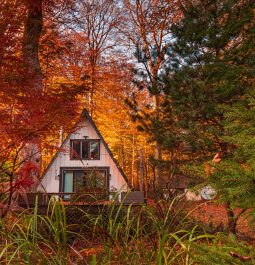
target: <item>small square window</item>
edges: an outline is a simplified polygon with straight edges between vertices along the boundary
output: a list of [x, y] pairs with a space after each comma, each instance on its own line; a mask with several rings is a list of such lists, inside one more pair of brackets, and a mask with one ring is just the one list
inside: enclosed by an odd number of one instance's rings
[[90, 140], [85, 139], [87, 140], [71, 140], [71, 150], [70, 155], [71, 159], [80, 160], [78, 159], [87, 160], [99, 160], [100, 158], [100, 142], [101, 141], [97, 140], [88, 139]]

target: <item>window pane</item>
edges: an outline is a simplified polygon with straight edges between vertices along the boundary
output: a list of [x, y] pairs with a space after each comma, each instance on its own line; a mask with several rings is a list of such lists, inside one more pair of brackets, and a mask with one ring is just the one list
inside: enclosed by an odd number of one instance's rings
[[96, 178], [94, 170], [89, 171], [86, 173], [88, 173], [87, 176], [87, 185], [88, 189], [92, 190], [96, 187], [95, 183], [96, 185]]
[[89, 145], [88, 141], [82, 141], [82, 158], [84, 159], [88, 159], [89, 157]]
[[99, 141], [91, 141], [90, 144], [90, 159], [99, 159]]
[[64, 192], [73, 192], [73, 172], [65, 172], [64, 175]]
[[80, 141], [76, 140], [72, 141], [72, 147], [71, 154], [71, 158], [76, 159], [80, 159], [80, 152], [81, 154], [80, 145]]
[[[105, 192], [107, 191], [107, 171], [102, 169], [87, 169], [83, 170], [65, 171], [64, 176], [64, 184], [63, 191], [65, 192], [69, 192], [80, 193], [80, 194], [88, 192], [92, 192], [91, 194], [93, 194], [93, 192]], [[66, 199], [70, 199], [70, 195], [64, 195], [63, 198]]]
[[[63, 192], [65, 192], [69, 193], [73, 192], [73, 172], [64, 172], [64, 183]], [[70, 199], [70, 195], [65, 195], [64, 194], [63, 199]]]
[[105, 189], [106, 187], [106, 172], [104, 171], [97, 171], [96, 174], [96, 187], [101, 189]]
[[88, 171], [87, 178], [87, 185], [89, 189], [103, 190], [106, 189], [106, 176], [105, 171], [100, 171], [95, 169], [95, 170]]
[[78, 192], [83, 192], [85, 187], [85, 179], [84, 172], [80, 171], [74, 171], [74, 192], [80, 193]]

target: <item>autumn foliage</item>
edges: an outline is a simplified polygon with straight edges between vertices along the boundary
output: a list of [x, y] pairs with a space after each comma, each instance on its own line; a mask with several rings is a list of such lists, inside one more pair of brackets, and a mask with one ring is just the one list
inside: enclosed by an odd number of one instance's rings
[[[36, 181], [60, 146], [61, 139], [74, 129], [75, 122], [83, 108], [87, 108], [90, 112], [115, 155], [134, 185], [138, 185], [139, 175], [139, 150], [144, 147], [144, 171], [147, 175], [148, 183], [155, 180], [154, 169], [150, 164], [150, 157], [153, 153], [153, 144], [147, 144], [146, 135], [136, 131], [137, 124], [133, 122], [129, 114], [129, 108], [125, 103], [125, 99], [131, 97], [136, 88], [132, 81], [133, 65], [125, 52], [124, 37], [122, 30], [124, 18], [121, 8], [115, 1], [93, 1], [89, 3], [77, 1], [48, 1], [44, 0], [28, 1], [1, 1], [0, 6], [0, 117], [1, 121], [0, 128], [0, 177], [4, 183], [9, 182], [10, 196], [19, 185], [31, 190]], [[152, 100], [145, 89], [137, 94], [143, 104], [147, 104]]]

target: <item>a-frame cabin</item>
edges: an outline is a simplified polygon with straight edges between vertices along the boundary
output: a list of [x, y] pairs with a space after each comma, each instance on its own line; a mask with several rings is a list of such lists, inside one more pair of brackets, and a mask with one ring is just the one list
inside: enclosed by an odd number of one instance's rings
[[[77, 124], [76, 130], [68, 135], [59, 150], [53, 158], [43, 174], [41, 183], [38, 188], [39, 191], [43, 190], [49, 193], [78, 193], [94, 191], [103, 192], [120, 191], [127, 191], [130, 187], [126, 176], [111, 152], [94, 122], [87, 111], [85, 109], [81, 115], [80, 119]], [[67, 200], [70, 197], [66, 196]]]

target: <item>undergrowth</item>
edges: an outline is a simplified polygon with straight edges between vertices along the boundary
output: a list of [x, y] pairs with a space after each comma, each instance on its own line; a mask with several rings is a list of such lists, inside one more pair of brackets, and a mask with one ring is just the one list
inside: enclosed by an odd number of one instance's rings
[[136, 206], [113, 203], [93, 212], [79, 208], [75, 209], [79, 216], [76, 223], [68, 224], [66, 218], [66, 208], [63, 203], [52, 198], [48, 207], [47, 214], [41, 214], [37, 206], [31, 211], [25, 210], [19, 214], [11, 214], [0, 220], [0, 264], [51, 264], [55, 265], [84, 264], [157, 264], [179, 264], [184, 265], [199, 264], [204, 265], [209, 264], [218, 265], [229, 264], [255, 264], [255, 253], [252, 247], [237, 241], [234, 236], [227, 236], [222, 233], [216, 234], [208, 234], [201, 227], [194, 225], [177, 200], [171, 202], [161, 201], [154, 207], [146, 205]]

